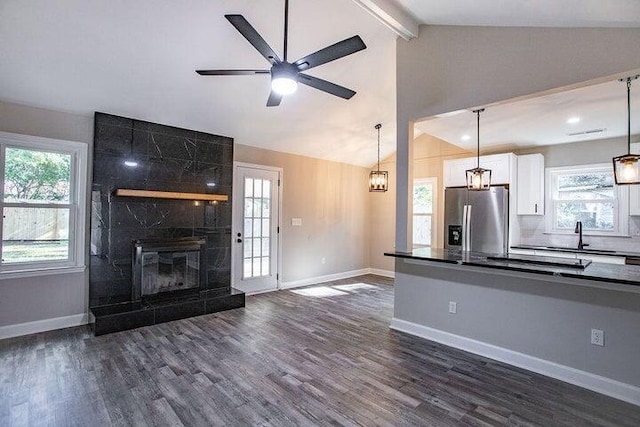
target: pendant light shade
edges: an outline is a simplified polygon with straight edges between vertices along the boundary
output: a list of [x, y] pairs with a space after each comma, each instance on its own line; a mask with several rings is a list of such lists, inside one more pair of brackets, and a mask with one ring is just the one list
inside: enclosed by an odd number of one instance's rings
[[377, 171], [370, 171], [369, 186], [369, 192], [386, 192], [388, 189], [388, 171], [380, 171], [380, 134], [381, 124], [376, 124], [375, 127], [378, 133], [377, 139], [378, 145], [378, 152]]
[[480, 136], [479, 132], [480, 122], [480, 113], [484, 111], [484, 109], [472, 110], [477, 116], [477, 164], [476, 168], [466, 170], [466, 177], [467, 189], [476, 191], [489, 189], [491, 184], [491, 170], [481, 168], [479, 164], [480, 152]]
[[628, 123], [628, 138], [627, 142], [628, 148], [627, 154], [612, 158], [613, 164], [615, 181], [617, 185], [625, 185], [640, 184], [640, 154], [631, 154], [631, 105], [630, 100], [631, 84], [632, 80], [638, 79], [639, 75], [619, 80], [627, 83], [627, 97]]

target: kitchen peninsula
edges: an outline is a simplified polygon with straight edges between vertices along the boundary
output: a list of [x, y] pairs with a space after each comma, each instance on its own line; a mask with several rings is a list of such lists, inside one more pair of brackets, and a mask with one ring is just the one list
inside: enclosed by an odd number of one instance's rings
[[[640, 347], [640, 266], [587, 262], [582, 267], [534, 262], [543, 260], [519, 255], [527, 262], [507, 259], [508, 255], [475, 253], [432, 248], [420, 248], [409, 253], [393, 252], [384, 254], [395, 258], [396, 281], [394, 315], [390, 328], [439, 342], [546, 375], [640, 405], [640, 371], [637, 367], [637, 357]], [[596, 345], [591, 343], [592, 330], [603, 331], [604, 341]]]

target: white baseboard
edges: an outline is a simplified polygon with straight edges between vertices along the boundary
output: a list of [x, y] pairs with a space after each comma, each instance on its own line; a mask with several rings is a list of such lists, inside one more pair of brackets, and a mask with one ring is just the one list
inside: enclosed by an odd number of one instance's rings
[[560, 364], [486, 343], [399, 319], [393, 317], [390, 328], [476, 354], [544, 375], [569, 383], [640, 406], [640, 388], [632, 385]]
[[10, 338], [25, 335], [47, 331], [83, 325], [88, 323], [88, 315], [84, 313], [79, 314], [55, 318], [41, 320], [5, 326], [0, 327], [0, 339]]
[[395, 271], [386, 270], [374, 268], [370, 268], [369, 271], [370, 274], [378, 275], [379, 276], [391, 278], [395, 278]]
[[322, 283], [330, 281], [339, 280], [358, 276], [362, 275], [369, 274], [371, 269], [366, 268], [364, 269], [354, 270], [338, 273], [314, 277], [298, 280], [297, 281], [281, 282], [279, 289], [288, 289], [305, 286]]

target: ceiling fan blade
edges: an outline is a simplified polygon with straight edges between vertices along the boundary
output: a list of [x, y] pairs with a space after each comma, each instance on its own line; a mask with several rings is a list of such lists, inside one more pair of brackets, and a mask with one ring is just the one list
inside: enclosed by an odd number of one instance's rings
[[277, 106], [279, 105], [281, 101], [283, 96], [274, 92], [275, 91], [271, 91], [268, 99], [267, 104], [268, 107]]
[[300, 70], [306, 70], [343, 57], [352, 54], [361, 50], [366, 49], [366, 46], [360, 37], [356, 35], [306, 56], [294, 62], [294, 65]]
[[248, 40], [251, 45], [255, 48], [272, 64], [281, 62], [279, 57], [254, 28], [242, 15], [233, 14], [225, 15], [225, 16], [230, 23]]
[[354, 96], [357, 92], [344, 87], [327, 81], [319, 78], [300, 73], [298, 76], [299, 78], [298, 82], [331, 94], [345, 99], [349, 99]]
[[270, 74], [270, 70], [253, 70], [246, 69], [242, 70], [196, 70], [197, 73], [204, 76], [209, 75], [243, 75], [266, 74]]

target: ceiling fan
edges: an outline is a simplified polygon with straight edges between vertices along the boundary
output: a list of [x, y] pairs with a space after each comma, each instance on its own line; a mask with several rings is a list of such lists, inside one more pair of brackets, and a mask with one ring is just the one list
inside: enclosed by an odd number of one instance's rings
[[284, 37], [283, 59], [281, 60], [273, 50], [253, 27], [242, 15], [234, 14], [225, 15], [226, 18], [272, 66], [269, 70], [244, 69], [234, 70], [195, 70], [199, 75], [244, 75], [271, 74], [271, 90], [266, 106], [278, 106], [284, 96], [295, 92], [298, 82], [314, 88], [345, 99], [349, 99], [355, 95], [355, 91], [319, 78], [301, 73], [312, 68], [357, 52], [367, 48], [361, 38], [357, 35], [339, 42], [299, 59], [291, 64], [287, 59], [288, 25], [288, 0], [285, 0]]

